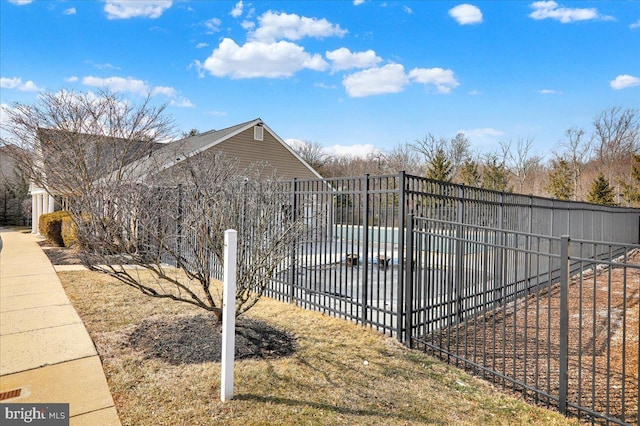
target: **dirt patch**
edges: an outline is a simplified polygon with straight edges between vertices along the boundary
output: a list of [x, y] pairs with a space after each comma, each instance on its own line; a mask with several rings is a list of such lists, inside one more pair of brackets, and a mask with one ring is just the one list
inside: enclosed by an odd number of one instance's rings
[[53, 265], [81, 265], [82, 263], [79, 258], [77, 250], [72, 248], [64, 247], [57, 246], [45, 240], [38, 242], [43, 251]]
[[[145, 359], [155, 358], [163, 360], [172, 365], [191, 364], [207, 362], [220, 362], [221, 354], [222, 336], [212, 316], [204, 314], [193, 316], [171, 317], [166, 316], [144, 320], [132, 330], [128, 337], [128, 342], [134, 350], [144, 354]], [[239, 318], [236, 324], [235, 359], [274, 359], [291, 356], [295, 353], [298, 346], [296, 337], [287, 332], [279, 329], [263, 321], [250, 318]]]
[[[627, 421], [636, 421], [638, 413], [638, 341], [640, 306], [640, 270], [634, 268], [612, 267], [596, 271], [588, 270], [573, 279], [568, 292], [569, 325], [568, 330], [568, 400], [574, 404]], [[559, 383], [560, 325], [560, 300], [558, 285], [549, 288], [537, 290], [528, 297], [466, 322], [462, 325], [426, 336], [425, 340], [475, 363], [471, 368], [477, 374], [494, 380], [504, 386], [508, 383], [501, 376], [515, 379], [513, 386], [534, 401], [553, 406], [557, 405], [557, 401], [526, 389], [529, 385], [550, 395], [558, 395]], [[640, 262], [640, 253], [636, 252], [625, 262], [636, 265]], [[496, 376], [477, 366], [484, 366], [490, 371], [499, 372]], [[435, 354], [447, 358], [447, 353]]]

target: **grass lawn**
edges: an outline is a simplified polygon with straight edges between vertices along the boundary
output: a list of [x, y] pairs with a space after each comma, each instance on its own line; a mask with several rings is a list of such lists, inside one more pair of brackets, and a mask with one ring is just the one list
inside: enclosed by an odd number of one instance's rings
[[[294, 336], [293, 353], [242, 359], [236, 362], [234, 401], [220, 402], [220, 363], [216, 361], [215, 328], [207, 326], [203, 311], [185, 304], [150, 298], [104, 275], [87, 271], [59, 273], [62, 284], [88, 329], [102, 358], [105, 372], [123, 425], [200, 425], [213, 424], [236, 425], [267, 424], [272, 425], [396, 425], [424, 424], [497, 425], [537, 424], [554, 425], [578, 424], [554, 412], [530, 405], [458, 370], [417, 351], [408, 350], [394, 339], [354, 324], [265, 298], [245, 315], [256, 323], [271, 325], [279, 336]], [[166, 349], [176, 350], [167, 356]]]

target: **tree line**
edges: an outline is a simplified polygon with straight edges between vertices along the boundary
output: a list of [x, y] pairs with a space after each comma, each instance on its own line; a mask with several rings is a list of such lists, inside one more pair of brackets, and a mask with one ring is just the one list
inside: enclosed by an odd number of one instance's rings
[[462, 132], [451, 138], [440, 137], [428, 132], [424, 137], [397, 146], [387, 152], [377, 151], [364, 158], [352, 156], [334, 156], [326, 154], [320, 143], [305, 141], [294, 146], [295, 152], [325, 177], [338, 177], [393, 173], [403, 170], [409, 173], [441, 181], [456, 183], [493, 190], [528, 194], [565, 200], [586, 201], [605, 205], [640, 206], [640, 115], [638, 110], [614, 107], [603, 111], [594, 117], [591, 128], [585, 129], [573, 126], [567, 129], [550, 157], [546, 158], [534, 152], [535, 139], [527, 138], [501, 140], [493, 151], [481, 153], [472, 151], [470, 141]]

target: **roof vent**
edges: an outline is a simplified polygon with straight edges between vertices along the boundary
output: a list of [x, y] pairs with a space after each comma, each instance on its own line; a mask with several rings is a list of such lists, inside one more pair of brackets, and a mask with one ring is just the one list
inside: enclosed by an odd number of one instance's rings
[[256, 124], [258, 125], [254, 126], [254, 140], [261, 141], [263, 141], [264, 131], [262, 124]]

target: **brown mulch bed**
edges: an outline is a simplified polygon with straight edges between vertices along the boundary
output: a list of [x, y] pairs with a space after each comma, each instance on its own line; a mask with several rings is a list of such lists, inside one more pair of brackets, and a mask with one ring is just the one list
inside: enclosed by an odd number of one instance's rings
[[[204, 314], [192, 316], [162, 316], [145, 320], [129, 332], [126, 340], [133, 349], [143, 354], [146, 359], [159, 359], [173, 365], [194, 364], [205, 362], [221, 362], [222, 335], [217, 327], [214, 316]], [[297, 342], [296, 337], [261, 320], [243, 317], [238, 319], [236, 324], [235, 359], [274, 359], [291, 356], [296, 352]]]
[[[640, 301], [640, 273], [639, 269], [615, 267], [601, 269], [594, 274], [593, 270], [585, 271], [581, 277], [575, 277], [569, 288], [569, 342], [568, 401], [588, 409], [630, 422], [635, 423], [638, 415], [638, 364]], [[425, 337], [430, 342], [438, 342], [449, 351], [528, 386], [540, 389], [550, 395], [558, 395], [560, 299], [558, 286], [554, 286], [549, 290], [542, 290], [517, 303], [513, 303], [458, 326]], [[535, 401], [553, 405], [558, 403], [530, 391], [520, 384], [510, 385], [502, 378], [493, 375], [493, 380], [501, 384], [514, 387]], [[632, 264], [640, 264], [640, 253], [636, 252], [626, 262]], [[491, 377], [490, 373], [472, 367], [478, 375]]]

